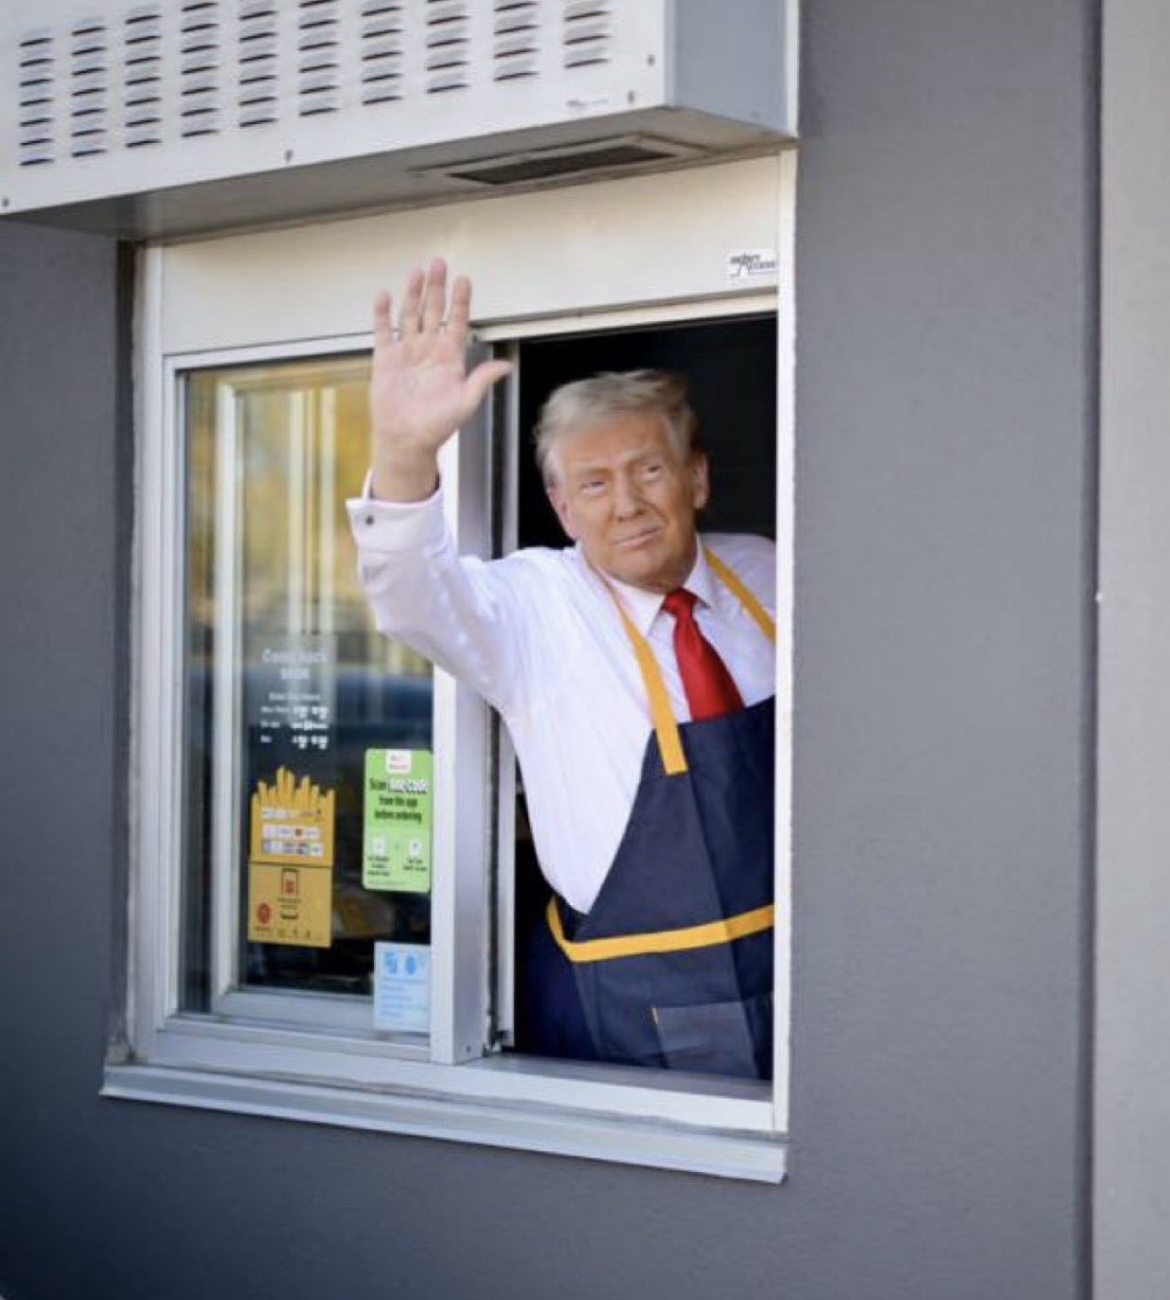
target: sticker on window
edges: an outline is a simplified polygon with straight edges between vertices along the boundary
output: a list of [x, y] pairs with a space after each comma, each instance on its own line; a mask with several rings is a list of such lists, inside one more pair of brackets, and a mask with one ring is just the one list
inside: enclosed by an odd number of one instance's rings
[[301, 947], [330, 948], [332, 941], [332, 869], [320, 867], [283, 866], [269, 863], [251, 862], [249, 866], [249, 918], [248, 937], [250, 942], [282, 944]]
[[375, 943], [374, 1019], [375, 1029], [402, 1032], [427, 1032], [429, 1028], [430, 980], [430, 948], [425, 945], [398, 943]]
[[366, 752], [364, 789], [362, 882], [366, 889], [422, 893], [429, 892], [431, 880], [433, 785], [433, 757], [430, 750], [376, 749]]
[[251, 800], [248, 937], [251, 942], [327, 948], [331, 946], [335, 816], [335, 793], [321, 788], [306, 775], [298, 776], [286, 767], [280, 767], [271, 783], [260, 780]]

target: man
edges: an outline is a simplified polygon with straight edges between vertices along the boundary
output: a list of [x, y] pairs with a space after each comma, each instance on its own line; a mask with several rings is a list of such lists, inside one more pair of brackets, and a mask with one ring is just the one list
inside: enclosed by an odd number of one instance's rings
[[532, 1050], [557, 1055], [764, 1078], [771, 1071], [774, 547], [762, 538], [725, 536], [698, 539], [695, 515], [708, 501], [708, 467], [680, 381], [653, 371], [598, 376], [558, 389], [543, 408], [536, 447], [551, 502], [573, 547], [562, 551], [533, 548], [490, 562], [457, 555], [443, 521], [436, 454], [510, 367], [494, 360], [464, 371], [471, 284], [460, 276], [448, 297], [446, 265], [438, 259], [409, 277], [396, 329], [388, 294], [377, 297], [371, 390], [372, 466], [366, 498], [350, 503], [361, 577], [380, 629], [405, 641], [487, 697], [509, 726], [523, 773], [535, 846], [554, 896], [529, 950], [526, 1007]]

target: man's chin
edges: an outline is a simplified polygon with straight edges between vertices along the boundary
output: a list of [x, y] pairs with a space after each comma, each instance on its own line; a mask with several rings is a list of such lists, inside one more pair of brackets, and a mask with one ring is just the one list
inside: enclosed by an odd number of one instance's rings
[[693, 557], [689, 560], [680, 560], [676, 554], [664, 554], [662, 548], [648, 544], [643, 547], [609, 552], [602, 561], [589, 557], [593, 567], [612, 579], [628, 586], [660, 594], [667, 593], [684, 583], [693, 564]]
[[626, 562], [615, 566], [608, 571], [610, 577], [628, 586], [657, 593], [665, 593], [679, 584], [673, 577], [673, 568], [667, 571], [662, 564], [649, 562], [639, 565]]

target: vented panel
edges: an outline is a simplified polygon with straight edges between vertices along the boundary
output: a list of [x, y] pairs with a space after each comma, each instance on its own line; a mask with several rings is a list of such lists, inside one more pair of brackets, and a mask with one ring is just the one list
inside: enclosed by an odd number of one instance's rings
[[299, 0], [297, 56], [298, 71], [297, 94], [298, 113], [303, 116], [334, 112], [340, 107], [339, 39], [339, 14], [337, 0]]
[[399, 0], [363, 0], [361, 8], [360, 55], [361, 101], [368, 105], [400, 100], [404, 93], [403, 60], [404, 28], [403, 3]]
[[237, 40], [237, 87], [236, 106], [238, 123], [242, 128], [271, 124], [277, 120], [279, 107], [278, 56], [278, 25], [277, 0], [245, 0], [240, 6]]
[[614, 34], [613, 27], [612, 0], [566, 0], [564, 8], [564, 67], [575, 68], [607, 63], [612, 59]]
[[772, 148], [786, 135], [782, 37], [787, 0], [737, 0], [732, 4], [644, 0], [19, 0], [0, 1], [0, 214], [45, 213], [47, 219], [136, 239], [317, 218], [323, 214], [438, 202], [511, 187], [561, 184]]
[[470, 81], [469, 0], [426, 0], [426, 93], [435, 93], [466, 89]]
[[108, 106], [110, 75], [106, 25], [98, 19], [79, 23], [71, 32], [70, 55], [69, 145], [71, 156], [82, 157], [105, 152], [108, 146], [109, 129]]
[[18, 164], [25, 167], [199, 137], [337, 112], [348, 107], [392, 105], [420, 92], [428, 96], [468, 90], [485, 75], [494, 84], [540, 79], [611, 62], [616, 38], [614, 0], [157, 0], [114, 14], [21, 33], [17, 40]]
[[535, 0], [495, 0], [493, 20], [493, 78], [499, 81], [535, 76], [539, 70], [541, 5]]
[[159, 7], [151, 6], [134, 10], [126, 16], [123, 29], [123, 78], [122, 114], [125, 144], [131, 148], [162, 143], [163, 119], [162, 74], [162, 21]]
[[593, 175], [646, 163], [668, 161], [686, 156], [686, 150], [662, 142], [645, 139], [634, 139], [565, 149], [538, 151], [505, 160], [491, 160], [449, 168], [448, 174], [483, 185], [506, 187], [520, 183], [566, 177], [588, 173]]
[[179, 132], [185, 138], [217, 133], [221, 124], [221, 88], [220, 81], [221, 57], [220, 4], [215, 0], [185, 0], [180, 9], [180, 29]]
[[54, 37], [47, 31], [26, 34], [18, 44], [18, 161], [23, 167], [53, 162], [54, 157], [54, 89], [56, 78]]

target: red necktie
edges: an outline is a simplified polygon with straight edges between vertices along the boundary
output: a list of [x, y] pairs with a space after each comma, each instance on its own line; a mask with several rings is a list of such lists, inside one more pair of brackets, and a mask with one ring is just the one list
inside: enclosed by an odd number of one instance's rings
[[668, 593], [662, 607], [675, 618], [673, 642], [685, 692], [693, 720], [704, 720], [743, 708], [742, 698], [730, 673], [715, 649], [703, 635], [696, 622], [693, 611], [697, 597], [690, 591], [680, 588]]

